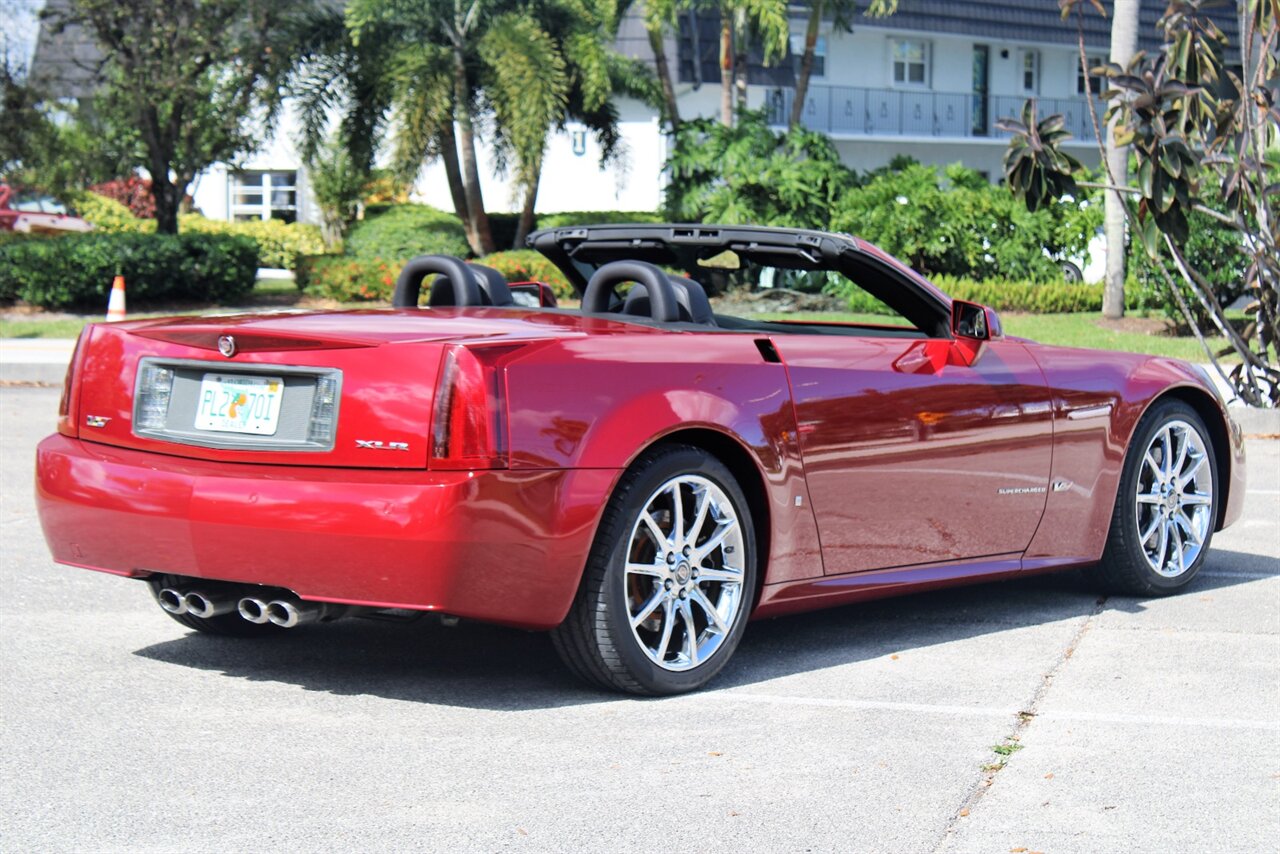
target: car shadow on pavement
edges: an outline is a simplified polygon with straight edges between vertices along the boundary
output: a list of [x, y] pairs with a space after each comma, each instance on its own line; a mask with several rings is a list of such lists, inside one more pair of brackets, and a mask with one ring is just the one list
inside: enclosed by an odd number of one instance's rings
[[[169, 664], [219, 672], [231, 678], [290, 684], [312, 691], [501, 711], [518, 711], [613, 702], [626, 698], [582, 686], [559, 662], [548, 635], [465, 622], [448, 629], [429, 617], [404, 624], [365, 619], [347, 619], [330, 625], [306, 627], [268, 639], [251, 640], [192, 634], [136, 650], [135, 655]], [[1003, 631], [1081, 617], [1099, 607], [1101, 599], [1079, 572], [1065, 572], [899, 597], [752, 623], [732, 661], [707, 690], [721, 690]], [[1280, 575], [1280, 559], [1253, 554], [1214, 550], [1203, 574], [1180, 595], [1191, 595]], [[1148, 600], [1111, 596], [1101, 603], [1104, 610], [1141, 611]]]

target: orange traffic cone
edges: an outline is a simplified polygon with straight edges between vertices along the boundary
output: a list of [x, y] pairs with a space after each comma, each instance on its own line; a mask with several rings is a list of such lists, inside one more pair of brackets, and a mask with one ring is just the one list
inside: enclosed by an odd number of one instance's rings
[[121, 321], [125, 319], [126, 309], [125, 280], [122, 275], [115, 275], [113, 282], [106, 318], [106, 322]]

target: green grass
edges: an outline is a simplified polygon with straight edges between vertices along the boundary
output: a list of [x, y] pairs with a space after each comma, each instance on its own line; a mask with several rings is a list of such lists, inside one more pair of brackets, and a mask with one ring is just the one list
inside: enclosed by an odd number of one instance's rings
[[[1108, 328], [1102, 325], [1100, 315], [1091, 313], [1040, 314], [1003, 313], [1000, 317], [1006, 334], [1030, 339], [1047, 344], [1109, 350], [1172, 357], [1198, 362], [1206, 362], [1204, 351], [1193, 336], [1180, 337]], [[894, 318], [870, 314], [848, 313], [759, 314], [760, 319], [880, 324], [893, 323]], [[1210, 338], [1210, 344], [1216, 351], [1226, 346], [1224, 338]]]
[[[1194, 337], [1177, 337], [1103, 327], [1096, 313], [1038, 315], [1009, 313], [1001, 316], [1006, 333], [1049, 344], [1121, 351], [1173, 357], [1199, 362], [1205, 362], [1205, 354]], [[84, 316], [64, 314], [0, 317], [0, 338], [75, 338], [86, 323], [102, 319], [101, 315]], [[895, 318], [881, 315], [854, 313], [789, 313], [757, 315], [760, 319], [879, 324], [894, 324]], [[274, 295], [295, 292], [291, 282], [266, 281], [255, 288], [255, 297], [269, 298]], [[195, 314], [199, 311], [130, 313], [130, 319], [177, 314]], [[1222, 338], [1213, 338], [1210, 343], [1216, 350], [1226, 346]]]

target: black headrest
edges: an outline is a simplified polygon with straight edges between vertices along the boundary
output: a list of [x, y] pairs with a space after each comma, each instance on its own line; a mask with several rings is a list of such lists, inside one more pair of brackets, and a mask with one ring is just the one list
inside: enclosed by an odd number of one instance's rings
[[490, 267], [474, 263], [468, 263], [468, 267], [473, 271], [481, 291], [482, 299], [485, 305], [502, 306], [514, 305], [514, 300], [509, 289], [505, 275]]
[[[480, 288], [464, 262], [455, 257], [442, 255], [417, 256], [407, 263], [401, 272], [394, 291], [392, 303], [394, 307], [417, 307], [423, 278], [434, 273], [440, 276], [432, 285], [429, 305], [480, 305], [482, 301]], [[456, 293], [449, 278], [456, 278], [463, 283]], [[437, 295], [437, 286], [443, 278], [448, 288], [441, 288]]]
[[[674, 276], [666, 276], [673, 286], [677, 302], [680, 321], [711, 325], [715, 324], [711, 305], [703, 289], [698, 283], [686, 278]], [[621, 311], [629, 315], [645, 317], [650, 316], [650, 301], [646, 292], [639, 288], [633, 288], [628, 294]]]

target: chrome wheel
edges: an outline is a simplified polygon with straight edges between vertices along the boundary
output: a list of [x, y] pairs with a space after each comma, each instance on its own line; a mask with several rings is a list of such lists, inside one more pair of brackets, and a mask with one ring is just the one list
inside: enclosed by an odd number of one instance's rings
[[1185, 420], [1172, 420], [1163, 425], [1151, 439], [1139, 467], [1135, 500], [1135, 517], [1139, 544], [1151, 569], [1165, 578], [1176, 578], [1184, 573], [1195, 563], [1212, 531], [1214, 495], [1213, 471], [1204, 438], [1196, 428]]
[[668, 480], [650, 495], [631, 529], [626, 555], [624, 587], [631, 633], [650, 661], [669, 671], [685, 671], [699, 666], [713, 656], [725, 641], [740, 616], [744, 594], [744, 569], [746, 557], [742, 524], [727, 493], [710, 479], [697, 475], [684, 475]]

